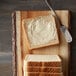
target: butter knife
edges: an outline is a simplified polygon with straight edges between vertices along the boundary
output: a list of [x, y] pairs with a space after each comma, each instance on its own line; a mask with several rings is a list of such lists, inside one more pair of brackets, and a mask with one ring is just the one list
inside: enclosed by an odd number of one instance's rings
[[49, 8], [52, 12], [53, 14], [57, 19], [61, 26], [60, 25], [60, 29], [63, 34], [65, 38], [68, 43], [72, 42], [72, 37], [69, 31], [66, 27], [66, 26], [63, 25], [60, 20], [55, 11], [51, 6], [47, 0], [45, 0], [46, 3]]

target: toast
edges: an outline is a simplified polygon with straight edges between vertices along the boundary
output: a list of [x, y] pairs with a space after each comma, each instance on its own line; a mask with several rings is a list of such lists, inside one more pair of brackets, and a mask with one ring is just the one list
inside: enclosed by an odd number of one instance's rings
[[44, 47], [52, 45], [59, 44], [59, 41], [57, 28], [57, 24], [55, 20], [55, 17], [51, 15], [46, 15], [48, 16], [41, 16], [33, 18], [24, 19], [22, 22], [23, 30], [23, 32], [26, 32], [24, 34], [27, 45], [26, 47], [30, 49], [30, 50], [42, 47]]

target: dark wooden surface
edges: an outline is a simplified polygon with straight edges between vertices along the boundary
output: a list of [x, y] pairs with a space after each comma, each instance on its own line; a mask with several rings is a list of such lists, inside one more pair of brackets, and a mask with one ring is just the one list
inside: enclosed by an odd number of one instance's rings
[[[12, 29], [11, 16], [12, 12], [14, 12], [16, 10], [49, 10], [49, 9], [45, 3], [44, 0], [1, 0], [0, 3], [0, 76], [12, 76]], [[70, 31], [72, 35], [73, 39], [73, 42], [71, 44], [71, 48], [70, 61], [71, 65], [70, 66], [70, 76], [76, 76], [76, 1], [74, 0], [48, 0], [51, 1], [52, 5], [53, 8], [57, 10], [58, 8], [58, 10], [61, 9], [59, 10], [63, 9], [67, 9], [71, 11], [71, 25], [70, 23], [71, 27], [71, 31]]]

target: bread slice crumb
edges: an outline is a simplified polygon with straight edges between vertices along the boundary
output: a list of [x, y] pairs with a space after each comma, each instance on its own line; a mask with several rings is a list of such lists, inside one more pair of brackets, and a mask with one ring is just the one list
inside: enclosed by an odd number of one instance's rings
[[56, 24], [57, 26], [54, 16], [50, 15], [46, 15], [48, 16], [40, 16], [35, 18], [31, 18], [25, 19], [22, 21], [22, 25], [24, 26], [25, 30], [26, 31], [24, 31], [26, 35], [24, 36], [27, 37], [26, 43], [28, 43], [29, 49], [33, 49], [47, 46], [54, 45], [59, 43], [58, 34]]

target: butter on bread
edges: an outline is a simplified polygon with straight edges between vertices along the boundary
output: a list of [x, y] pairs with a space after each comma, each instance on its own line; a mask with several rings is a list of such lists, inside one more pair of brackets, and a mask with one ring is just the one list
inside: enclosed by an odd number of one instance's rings
[[34, 49], [42, 47], [44, 47], [52, 45], [59, 44], [59, 41], [57, 29], [57, 24], [55, 20], [55, 17], [51, 15], [46, 15], [48, 16], [41, 16], [33, 18], [24, 19], [22, 22], [22, 25], [24, 29], [25, 35], [24, 33], [27, 45], [26, 48], [28, 46], [29, 49]]

